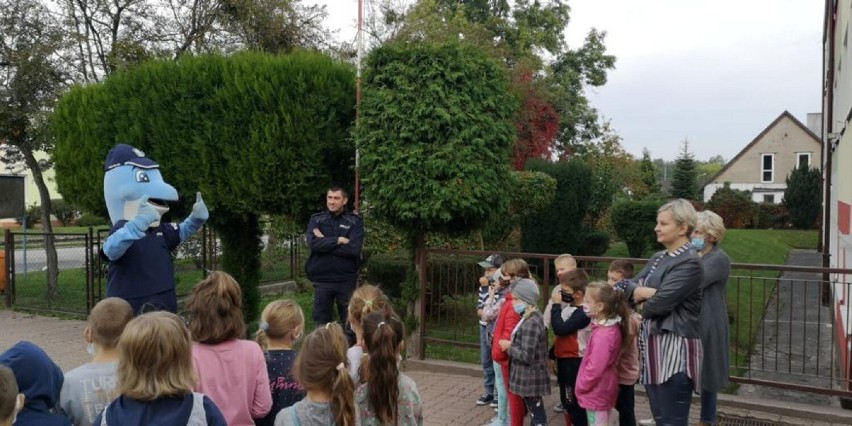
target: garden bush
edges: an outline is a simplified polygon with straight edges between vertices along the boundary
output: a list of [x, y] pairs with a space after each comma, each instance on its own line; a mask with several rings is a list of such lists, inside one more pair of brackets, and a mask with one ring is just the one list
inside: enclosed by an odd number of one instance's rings
[[22, 218], [18, 218], [17, 222], [23, 226], [25, 224], [27, 229], [31, 229], [35, 225], [41, 222], [41, 206], [34, 204], [27, 207], [25, 211], [25, 216]]
[[546, 173], [556, 180], [556, 195], [550, 204], [541, 208], [537, 213], [526, 216], [521, 222], [521, 243], [522, 251], [529, 253], [557, 254], [562, 253], [578, 253], [583, 241], [582, 225], [587, 213], [591, 197], [592, 171], [584, 162], [577, 160], [555, 163], [542, 160], [529, 160], [526, 169]]
[[110, 222], [106, 219], [97, 215], [89, 213], [84, 213], [76, 220], [76, 225], [82, 227], [94, 227], [109, 226]]
[[608, 250], [610, 241], [609, 232], [593, 230], [584, 232], [582, 242], [579, 250], [578, 251], [578, 255], [587, 256], [601, 256]]
[[656, 223], [657, 211], [664, 201], [623, 201], [614, 205], [612, 212], [612, 223], [618, 237], [626, 243], [630, 256], [635, 258], [642, 257], [644, 252], [657, 244], [654, 229]]
[[737, 190], [730, 188], [730, 184], [726, 182], [723, 187], [717, 190], [706, 205], [706, 208], [718, 214], [723, 220], [726, 228], [733, 229], [739, 229], [751, 227], [754, 223], [758, 214], [758, 209], [757, 204], [752, 201], [750, 191], [745, 191]]
[[785, 205], [781, 204], [762, 203], [757, 206], [758, 213], [755, 221], [754, 228], [759, 229], [787, 229], [791, 227], [789, 214]]
[[54, 217], [60, 222], [62, 226], [69, 226], [73, 225], [76, 219], [79, 218], [81, 213], [77, 207], [63, 199], [51, 199], [51, 210]]

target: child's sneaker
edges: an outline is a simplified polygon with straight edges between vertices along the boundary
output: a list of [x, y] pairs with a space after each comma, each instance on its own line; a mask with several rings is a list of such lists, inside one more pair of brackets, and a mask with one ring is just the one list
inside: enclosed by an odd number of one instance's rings
[[497, 409], [498, 407], [498, 402], [496, 397], [494, 397], [492, 401], [489, 404], [490, 407], [493, 408]]
[[490, 394], [484, 394], [480, 396], [480, 397], [476, 402], [477, 407], [478, 406], [482, 406], [494, 402], [495, 400], [494, 396]]
[[496, 417], [493, 418], [487, 423], [483, 426], [506, 426], [506, 423], [500, 421], [498, 417], [494, 416]]
[[557, 413], [561, 413], [565, 411], [563, 406], [561, 402], [559, 402], [553, 407], [553, 411]]

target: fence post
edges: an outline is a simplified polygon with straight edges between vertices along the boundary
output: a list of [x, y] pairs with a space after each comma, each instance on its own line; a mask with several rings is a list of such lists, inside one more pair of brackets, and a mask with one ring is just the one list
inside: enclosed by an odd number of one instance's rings
[[550, 259], [546, 257], [543, 260], [544, 272], [543, 270], [544, 292], [544, 297], [540, 298], [544, 300], [544, 304], [541, 306], [547, 306], [551, 294], [550, 287], [551, 280], [550, 277]]
[[15, 263], [14, 254], [14, 239], [10, 229], [6, 228], [4, 234], [5, 264], [2, 271], [6, 282], [5, 295], [5, 302], [7, 307], [11, 308], [13, 303], [14, 281], [14, 267]]
[[419, 332], [418, 357], [421, 361], [425, 359], [425, 352], [426, 312], [425, 314], [426, 296], [427, 262], [426, 263], [427, 255], [424, 249], [418, 249], [416, 256], [416, 262], [418, 266], [420, 282], [420, 286], [419, 295], [417, 300], [418, 320]]
[[207, 253], [207, 226], [205, 222], [201, 229], [201, 253], [202, 279], [206, 278], [207, 272], [210, 269], [208, 264]]
[[86, 289], [86, 295], [87, 299], [86, 304], [86, 311], [87, 315], [90, 313], [94, 305], [94, 284], [95, 280], [94, 276], [95, 272], [94, 232], [92, 226], [88, 226], [88, 232], [85, 236], [85, 249]]

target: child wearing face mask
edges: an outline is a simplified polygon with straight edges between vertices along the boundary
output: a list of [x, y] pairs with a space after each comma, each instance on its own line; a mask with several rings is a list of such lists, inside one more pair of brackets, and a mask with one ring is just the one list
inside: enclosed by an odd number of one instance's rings
[[498, 390], [497, 401], [497, 416], [488, 424], [494, 426], [508, 425], [510, 412], [521, 412], [521, 422], [523, 422], [524, 401], [521, 397], [508, 390], [509, 368], [509, 359], [507, 353], [503, 351], [499, 343], [502, 340], [510, 338], [512, 332], [522, 317], [512, 308], [513, 300], [512, 291], [516, 282], [521, 278], [530, 278], [529, 265], [522, 259], [516, 258], [506, 261], [500, 268], [503, 281], [508, 282], [508, 287], [504, 290], [503, 299], [497, 318], [494, 322], [492, 337], [492, 358], [494, 363], [495, 379], [495, 386]]
[[272, 400], [272, 408], [267, 416], [255, 420], [255, 424], [259, 426], [274, 426], [276, 414], [285, 408], [293, 405], [304, 397], [303, 387], [294, 379], [291, 369], [298, 353], [293, 348], [296, 342], [302, 335], [305, 321], [302, 309], [298, 304], [291, 300], [282, 299], [271, 302], [266, 306], [261, 315], [259, 329], [256, 334], [256, 340], [264, 350]]
[[585, 410], [578, 404], [575, 391], [575, 387], [579, 370], [591, 331], [589, 327], [590, 320], [582, 308], [584, 301], [585, 290], [588, 283], [588, 275], [581, 269], [576, 269], [560, 276], [559, 292], [552, 297], [551, 325], [556, 337], [551, 352], [551, 356], [556, 362], [556, 373], [560, 391], [560, 400], [564, 411], [566, 426], [585, 426], [587, 422], [587, 415]]
[[604, 282], [593, 282], [587, 286], [583, 306], [591, 320], [592, 330], [580, 368], [576, 386], [576, 394], [580, 405], [587, 410], [588, 425], [609, 425], [616, 415], [614, 409], [617, 400], [619, 376], [617, 366], [620, 355], [626, 350], [629, 343], [630, 328], [629, 321], [630, 311], [623, 294]]
[[96, 417], [108, 403], [118, 396], [116, 392], [118, 355], [117, 346], [120, 337], [125, 327], [133, 318], [133, 309], [127, 301], [116, 297], [111, 297], [102, 300], [95, 305], [90, 313], [87, 326], [84, 331], [84, 337], [88, 345], [87, 349], [93, 357], [91, 361], [66, 373], [60, 394], [60, 410], [69, 417], [75, 426], [91, 425]]
[[547, 419], [542, 396], [550, 394], [549, 374], [547, 368], [547, 332], [543, 322], [542, 316], [537, 307], [540, 292], [537, 283], [530, 279], [519, 279], [514, 284], [512, 306], [514, 312], [522, 317], [514, 328], [509, 339], [502, 339], [498, 343], [503, 352], [507, 353], [510, 359], [508, 387], [509, 391], [523, 399], [523, 406], [516, 410], [513, 405], [511, 413], [512, 426], [523, 426], [527, 411], [531, 414], [531, 426], [547, 425]]
[[19, 391], [16, 379], [12, 370], [5, 366], [0, 366], [0, 426], [12, 426], [15, 422], [18, 413], [23, 409], [24, 403], [24, 395]]

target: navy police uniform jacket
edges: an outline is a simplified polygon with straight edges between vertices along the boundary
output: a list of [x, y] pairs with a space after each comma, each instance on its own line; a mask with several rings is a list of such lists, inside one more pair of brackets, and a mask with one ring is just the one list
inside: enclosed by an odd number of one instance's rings
[[[144, 238], [135, 241], [120, 258], [109, 262], [108, 275], [107, 297], [119, 297], [126, 300], [149, 296], [162, 292], [175, 289], [175, 281], [171, 253], [181, 243], [179, 227], [177, 223], [162, 223], [158, 226], [146, 229]], [[123, 227], [128, 221], [120, 220], [110, 229], [110, 235]]]
[[[364, 234], [363, 220], [358, 214], [346, 211], [336, 216], [327, 210], [311, 216], [307, 230], [307, 240], [311, 253], [306, 265], [307, 276], [313, 283], [344, 283], [357, 281], [361, 258]], [[337, 244], [340, 236], [350, 239], [348, 244]], [[323, 234], [323, 238], [316, 237], [312, 232], [316, 228]]]

